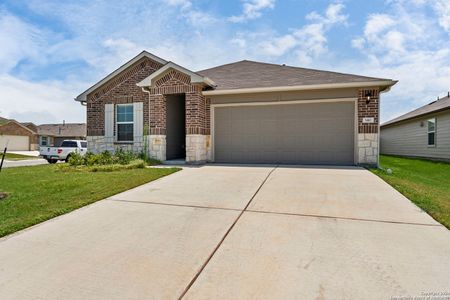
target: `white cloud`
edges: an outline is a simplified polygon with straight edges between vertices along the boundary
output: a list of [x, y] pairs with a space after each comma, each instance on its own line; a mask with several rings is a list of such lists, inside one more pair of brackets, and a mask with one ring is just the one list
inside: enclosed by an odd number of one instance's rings
[[262, 16], [262, 11], [270, 9], [273, 9], [275, 6], [275, 0], [244, 0], [243, 6], [243, 10], [241, 15], [229, 17], [229, 21], [236, 23], [243, 22], [244, 22], [248, 20], [256, 19]]
[[450, 87], [450, 41], [447, 36], [442, 36], [438, 25], [433, 18], [426, 14], [425, 4], [430, 6], [431, 2], [423, 1], [408, 1], [399, 0], [390, 2], [390, 13], [368, 15], [362, 35], [352, 40], [352, 46], [361, 51], [361, 55], [367, 59], [358, 61], [344, 61], [345, 65], [341, 66], [341, 70], [349, 72], [362, 73], [377, 77], [385, 77], [399, 80], [398, 84], [387, 94], [383, 96], [381, 120], [385, 121], [411, 110], [436, 99], [437, 95], [443, 95]]
[[294, 29], [288, 34], [280, 36], [273, 32], [269, 31], [258, 33], [249, 33], [245, 34], [247, 39], [249, 38], [253, 40], [252, 44], [257, 44], [256, 51], [263, 55], [271, 57], [279, 57], [289, 54], [294, 55], [296, 64], [309, 65], [316, 59], [328, 53], [327, 40], [327, 33], [335, 26], [345, 24], [348, 16], [343, 13], [344, 6], [339, 3], [332, 3], [326, 9], [323, 15], [313, 11], [305, 17], [309, 22], [305, 25], [299, 28]]
[[80, 116], [84, 115], [85, 108], [73, 100], [74, 96], [81, 87], [77, 85], [64, 84], [60, 82], [48, 82], [36, 83], [19, 79], [9, 75], [0, 75], [0, 82], [1, 89], [0, 102], [0, 115], [4, 117], [16, 119], [21, 122], [32, 121], [37, 123], [60, 122], [64, 119], [68, 122], [80, 122]]
[[435, 11], [438, 16], [440, 26], [445, 29], [449, 34], [450, 32], [450, 1], [446, 0], [435, 0], [434, 5], [434, 9]]
[[39, 59], [40, 50], [43, 46], [44, 42], [41, 31], [33, 26], [22, 21], [18, 18], [5, 12], [0, 11], [0, 60], [0, 73], [9, 71], [15, 67], [19, 62], [25, 59]]

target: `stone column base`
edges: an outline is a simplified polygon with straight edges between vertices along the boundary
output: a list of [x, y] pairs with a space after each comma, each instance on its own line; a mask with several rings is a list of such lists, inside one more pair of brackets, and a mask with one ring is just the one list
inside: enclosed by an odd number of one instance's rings
[[378, 151], [379, 151], [378, 147], [379, 143], [378, 138], [378, 133], [358, 133], [358, 145], [357, 143], [358, 150], [358, 164], [363, 165], [378, 166]]
[[149, 151], [150, 157], [161, 161], [165, 161], [166, 159], [166, 135], [150, 135], [149, 138]]
[[197, 164], [205, 163], [207, 160], [207, 146], [208, 136], [204, 135], [196, 134], [187, 134], [186, 137], [186, 163]]

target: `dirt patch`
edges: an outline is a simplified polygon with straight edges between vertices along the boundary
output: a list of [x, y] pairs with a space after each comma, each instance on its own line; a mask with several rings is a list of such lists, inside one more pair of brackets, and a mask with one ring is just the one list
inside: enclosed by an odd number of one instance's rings
[[9, 194], [5, 192], [0, 192], [0, 201], [6, 199], [7, 198]]

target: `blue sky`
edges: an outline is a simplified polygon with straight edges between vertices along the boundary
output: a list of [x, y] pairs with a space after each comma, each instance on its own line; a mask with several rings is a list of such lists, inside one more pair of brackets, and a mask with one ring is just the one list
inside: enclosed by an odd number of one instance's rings
[[37, 123], [60, 122], [64, 119], [68, 122], [85, 122], [85, 109], [72, 99], [113, 70], [145, 49], [159, 56], [195, 70], [244, 59], [248, 59], [394, 79], [401, 81], [388, 93], [382, 95], [381, 120], [385, 121], [445, 95], [450, 88], [450, 0], [338, 0], [334, 1], [316, 0], [249, 0], [233, 1], [181, 0], [77, 1], [45, 0], [1, 0], [0, 8], [0, 115], [23, 121], [32, 121]]

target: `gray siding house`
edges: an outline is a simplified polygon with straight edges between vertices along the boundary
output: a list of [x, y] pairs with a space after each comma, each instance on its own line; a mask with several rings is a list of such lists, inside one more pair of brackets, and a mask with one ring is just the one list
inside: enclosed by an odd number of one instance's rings
[[380, 138], [381, 148], [380, 150], [381, 154], [385, 154], [416, 157], [444, 160], [450, 160], [450, 92], [446, 97], [439, 99], [381, 125], [381, 134]]

